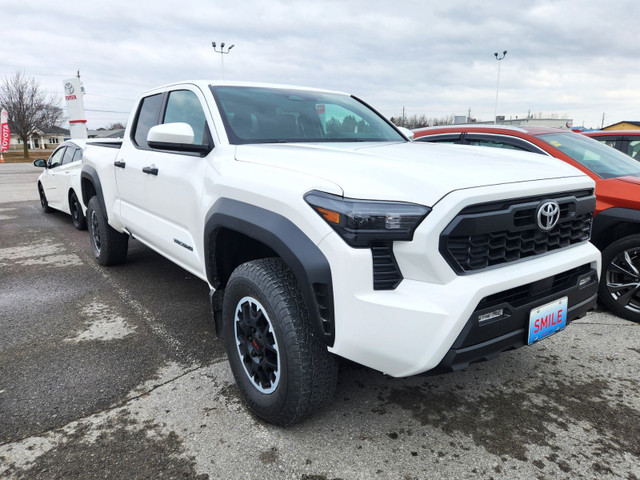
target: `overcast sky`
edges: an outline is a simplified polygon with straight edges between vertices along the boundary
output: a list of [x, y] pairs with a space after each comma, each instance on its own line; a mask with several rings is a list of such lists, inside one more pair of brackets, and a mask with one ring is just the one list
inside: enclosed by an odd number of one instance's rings
[[89, 128], [97, 128], [118, 121], [126, 121], [135, 96], [146, 89], [177, 80], [222, 78], [221, 55], [214, 52], [211, 41], [236, 45], [224, 58], [224, 79], [293, 84], [346, 91], [359, 96], [389, 117], [401, 115], [404, 105], [407, 115], [422, 114], [433, 117], [470, 114], [479, 120], [493, 119], [498, 65], [493, 52], [509, 51], [501, 64], [498, 114], [513, 118], [539, 112], [566, 115], [578, 126], [599, 127], [605, 113], [605, 126], [622, 120], [640, 121], [640, 0], [581, 1], [461, 0], [386, 1], [378, 0], [307, 1], [267, 0], [206, 1], [120, 0], [100, 1], [0, 0], [0, 78], [20, 70], [38, 79], [45, 90], [63, 99], [63, 79], [73, 76], [79, 68], [86, 92], [85, 101]]

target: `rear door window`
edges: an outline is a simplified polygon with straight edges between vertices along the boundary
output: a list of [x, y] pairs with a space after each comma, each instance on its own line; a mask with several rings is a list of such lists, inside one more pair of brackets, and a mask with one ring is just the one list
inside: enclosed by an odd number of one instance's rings
[[633, 158], [637, 160], [640, 160], [640, 140], [629, 140], [628, 142], [627, 153], [629, 155]]

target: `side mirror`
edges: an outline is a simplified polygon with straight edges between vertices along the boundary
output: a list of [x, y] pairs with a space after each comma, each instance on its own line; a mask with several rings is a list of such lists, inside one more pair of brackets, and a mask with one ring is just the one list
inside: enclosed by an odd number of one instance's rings
[[192, 127], [186, 123], [178, 122], [180, 123], [171, 123], [155, 125], [148, 131], [147, 142], [153, 148], [156, 148], [151, 144], [193, 144], [194, 138], [195, 136]]
[[43, 159], [36, 159], [33, 163], [34, 166], [42, 168], [47, 168], [47, 161]]
[[153, 126], [149, 131], [147, 137], [147, 143], [152, 148], [162, 150], [195, 152], [205, 154], [210, 151], [210, 145], [203, 145], [193, 144], [195, 136], [192, 128], [189, 124], [181, 122], [175, 123], [170, 123]]
[[414, 139], [414, 132], [404, 127], [398, 126], [396, 127], [409, 141], [413, 141]]

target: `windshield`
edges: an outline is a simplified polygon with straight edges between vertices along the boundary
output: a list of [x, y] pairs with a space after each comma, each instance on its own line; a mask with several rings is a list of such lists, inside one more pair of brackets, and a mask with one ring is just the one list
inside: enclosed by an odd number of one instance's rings
[[212, 86], [211, 89], [221, 114], [230, 143], [235, 144], [259, 143], [312, 142], [361, 142], [406, 141], [383, 117], [356, 99], [346, 95], [281, 88], [225, 86]]
[[602, 178], [612, 178], [624, 176], [640, 176], [640, 162], [637, 161], [615, 149], [583, 135], [574, 133], [554, 133], [537, 136], [542, 140], [567, 155]]

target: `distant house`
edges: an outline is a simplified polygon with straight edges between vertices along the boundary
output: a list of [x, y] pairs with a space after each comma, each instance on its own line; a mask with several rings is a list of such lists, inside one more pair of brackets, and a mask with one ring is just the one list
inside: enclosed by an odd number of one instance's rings
[[640, 121], [622, 121], [602, 128], [602, 130], [636, 130], [640, 129]]
[[[29, 149], [54, 149], [66, 140], [70, 138], [70, 130], [57, 127], [51, 127], [38, 130], [29, 138], [28, 143]], [[22, 140], [16, 135], [12, 134], [10, 138], [10, 149], [18, 150], [23, 148]]]

